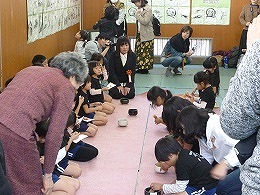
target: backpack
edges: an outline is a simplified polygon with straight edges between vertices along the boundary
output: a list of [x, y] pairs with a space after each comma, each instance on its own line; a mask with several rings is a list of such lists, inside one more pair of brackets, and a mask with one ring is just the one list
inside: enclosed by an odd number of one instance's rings
[[127, 34], [127, 22], [125, 18], [124, 20], [119, 26], [117, 25], [116, 24], [117, 28], [117, 34], [114, 36], [117, 37], [117, 38], [121, 36], [126, 36]]
[[153, 20], [152, 20], [154, 35], [156, 36], [160, 36], [161, 35], [160, 28], [160, 20], [159, 22], [158, 17], [157, 19], [153, 13]]

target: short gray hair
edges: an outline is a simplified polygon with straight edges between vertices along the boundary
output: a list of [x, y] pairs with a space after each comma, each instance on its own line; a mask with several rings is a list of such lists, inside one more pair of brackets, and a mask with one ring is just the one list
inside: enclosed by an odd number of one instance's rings
[[74, 52], [63, 52], [54, 57], [49, 66], [52, 67], [62, 70], [63, 74], [66, 78], [69, 78], [74, 76], [76, 81], [79, 83], [83, 83], [86, 77], [87, 77], [88, 71], [85, 61], [83, 59], [78, 53]]

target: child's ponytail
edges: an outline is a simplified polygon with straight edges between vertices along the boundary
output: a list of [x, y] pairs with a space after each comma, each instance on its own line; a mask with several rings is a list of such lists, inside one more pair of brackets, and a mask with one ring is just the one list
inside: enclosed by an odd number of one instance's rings
[[199, 83], [203, 82], [205, 85], [210, 83], [210, 74], [208, 70], [203, 70], [205, 71], [200, 71], [195, 74], [194, 77], [194, 81], [195, 83]]

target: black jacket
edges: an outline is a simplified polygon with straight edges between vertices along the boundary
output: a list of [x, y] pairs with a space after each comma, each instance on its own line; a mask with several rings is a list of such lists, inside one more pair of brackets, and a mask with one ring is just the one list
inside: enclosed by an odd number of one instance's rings
[[181, 33], [179, 33], [175, 35], [170, 39], [170, 44], [172, 48], [173, 48], [177, 51], [183, 53], [185, 53], [189, 51], [189, 49], [190, 43], [189, 38], [185, 40], [182, 37]]
[[[108, 81], [113, 83], [117, 85], [115, 86], [120, 86], [120, 83], [126, 83], [126, 86], [133, 87], [134, 83], [135, 72], [136, 66], [136, 60], [137, 58], [135, 53], [128, 53], [127, 60], [125, 66], [123, 67], [121, 59], [117, 52], [113, 52], [110, 57], [109, 62], [109, 76]], [[132, 83], [129, 83], [129, 81], [128, 76], [126, 72], [127, 70], [131, 70], [132, 72], [131, 77]]]
[[94, 30], [99, 29], [100, 34], [101, 33], [105, 33], [109, 35], [110, 39], [114, 37], [117, 37], [118, 35], [118, 26], [116, 24], [115, 20], [108, 20], [108, 19], [104, 17], [105, 18], [101, 18], [96, 24], [94, 24], [93, 28]]

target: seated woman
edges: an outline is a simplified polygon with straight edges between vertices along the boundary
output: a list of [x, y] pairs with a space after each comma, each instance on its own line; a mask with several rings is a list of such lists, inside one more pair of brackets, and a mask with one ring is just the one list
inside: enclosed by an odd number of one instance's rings
[[110, 89], [109, 92], [110, 96], [115, 99], [119, 99], [123, 97], [125, 97], [131, 99], [135, 97], [135, 89], [134, 84], [136, 64], [136, 60], [137, 58], [135, 53], [131, 50], [130, 43], [129, 39], [126, 37], [119, 37], [116, 44], [116, 51], [111, 54], [109, 61], [109, 74], [108, 81], [114, 84], [115, 86]]
[[167, 69], [165, 75], [166, 76], [168, 77], [173, 75], [171, 71], [173, 70], [173, 72], [177, 75], [181, 75], [182, 73], [177, 68], [182, 66], [183, 59], [185, 65], [191, 63], [191, 59], [190, 57], [194, 52], [193, 50], [189, 48], [190, 46], [190, 42], [189, 38], [192, 36], [193, 30], [190, 26], [184, 26], [179, 33], [173, 36], [166, 44], [163, 50], [161, 62], [163, 66], [168, 68]]

